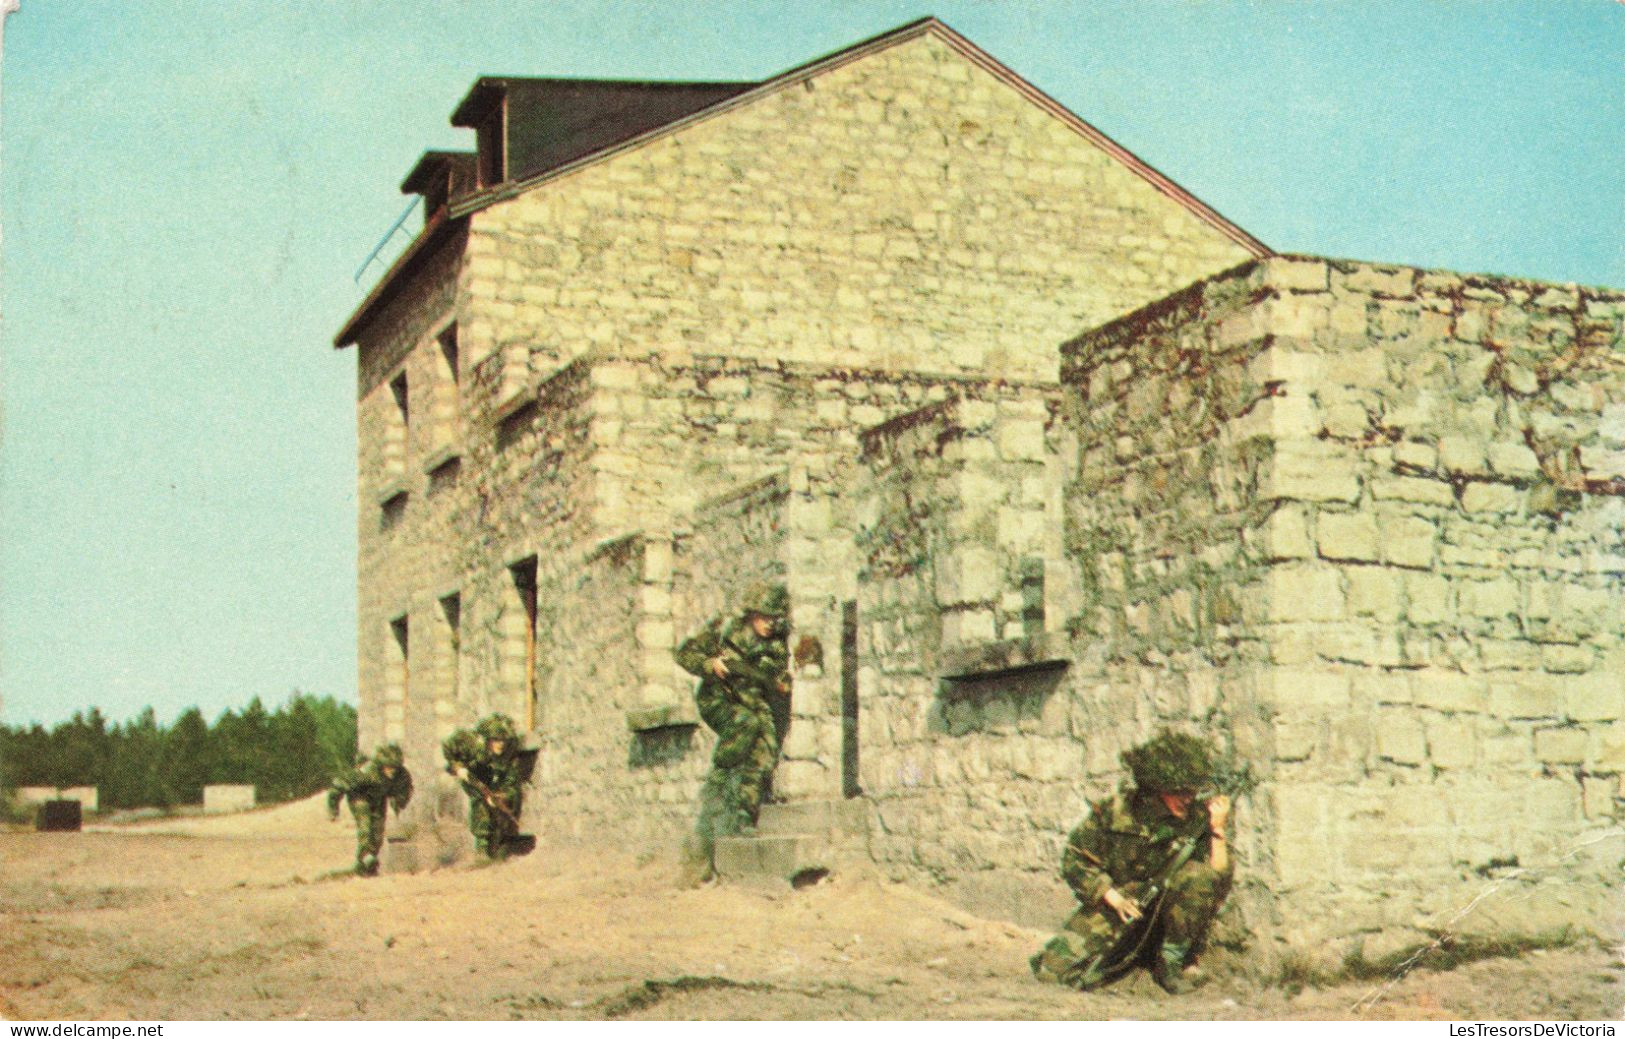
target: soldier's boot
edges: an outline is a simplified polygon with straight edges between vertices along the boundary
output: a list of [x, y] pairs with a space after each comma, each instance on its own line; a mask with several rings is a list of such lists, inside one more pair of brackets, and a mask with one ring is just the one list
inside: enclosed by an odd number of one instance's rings
[[378, 858], [372, 854], [366, 854], [359, 859], [355, 868], [357, 875], [364, 877], [372, 877], [377, 875], [379, 867]]
[[1205, 977], [1189, 965], [1192, 943], [1179, 941], [1165, 941], [1161, 946], [1153, 963], [1152, 971], [1154, 979], [1158, 985], [1170, 994], [1181, 995], [1191, 991], [1205, 983]]

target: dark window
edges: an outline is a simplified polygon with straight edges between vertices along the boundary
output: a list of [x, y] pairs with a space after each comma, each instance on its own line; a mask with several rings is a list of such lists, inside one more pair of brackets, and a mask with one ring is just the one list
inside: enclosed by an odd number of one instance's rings
[[537, 558], [532, 556], [509, 567], [517, 600], [523, 611], [524, 669], [522, 684], [526, 731], [535, 731], [537, 716], [537, 684], [536, 680], [537, 662]]
[[407, 373], [403, 372], [391, 381], [390, 385], [399, 413], [402, 426], [409, 425], [409, 405]]
[[842, 756], [842, 776], [843, 796], [847, 798], [858, 797], [862, 792], [859, 777], [859, 753], [858, 646], [858, 611], [856, 601], [846, 601], [842, 607], [841, 673]]
[[382, 503], [381, 508], [380, 524], [382, 529], [389, 530], [399, 525], [405, 518], [409, 497], [408, 491], [400, 491], [392, 496]]
[[506, 146], [505, 121], [506, 99], [498, 102], [476, 129], [479, 183], [482, 188], [502, 183], [506, 178]]
[[445, 623], [445, 641], [446, 657], [444, 662], [443, 699], [448, 703], [454, 703], [459, 699], [461, 639], [460, 612], [460, 594], [453, 594], [440, 599], [440, 604]]
[[451, 380], [455, 383], [460, 382], [460, 374], [458, 354], [458, 340], [457, 325], [453, 322], [443, 330], [438, 337], [438, 342], [450, 374]]

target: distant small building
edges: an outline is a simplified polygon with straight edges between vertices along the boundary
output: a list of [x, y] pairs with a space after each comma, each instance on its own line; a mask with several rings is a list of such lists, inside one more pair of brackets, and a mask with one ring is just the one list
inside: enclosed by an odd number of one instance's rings
[[18, 787], [15, 793], [15, 801], [22, 806], [35, 807], [54, 800], [73, 800], [79, 802], [82, 812], [95, 812], [99, 810], [99, 788], [94, 786], [59, 787], [43, 786]]
[[205, 814], [219, 814], [250, 810], [257, 806], [256, 788], [249, 784], [219, 784], [203, 786], [203, 802]]

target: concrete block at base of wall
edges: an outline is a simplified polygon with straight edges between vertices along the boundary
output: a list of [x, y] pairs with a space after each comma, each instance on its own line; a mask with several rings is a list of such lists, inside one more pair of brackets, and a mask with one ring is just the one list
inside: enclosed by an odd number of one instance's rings
[[774, 887], [795, 883], [818, 872], [834, 870], [837, 861], [834, 847], [826, 837], [795, 834], [760, 835], [720, 837], [715, 842], [715, 864], [718, 875], [731, 882]]
[[99, 788], [94, 786], [60, 787], [31, 786], [15, 788], [13, 796], [19, 806], [36, 806], [52, 800], [67, 800], [76, 801], [80, 804], [82, 812], [95, 812], [99, 810]]
[[420, 868], [420, 848], [418, 842], [409, 836], [388, 836], [380, 855], [380, 872], [387, 874], [414, 873]]

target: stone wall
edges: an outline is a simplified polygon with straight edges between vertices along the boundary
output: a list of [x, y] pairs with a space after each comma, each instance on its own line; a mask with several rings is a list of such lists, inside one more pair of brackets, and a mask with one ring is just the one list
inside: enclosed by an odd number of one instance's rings
[[1086, 595], [1076, 631], [1100, 638], [1108, 673], [1123, 664], [1143, 681], [1142, 709], [1213, 726], [1260, 770], [1265, 783], [1239, 809], [1240, 867], [1254, 897], [1240, 899], [1254, 928], [1339, 957], [1364, 938], [1463, 929], [1534, 932], [1566, 924], [1595, 927], [1618, 877], [1625, 618], [1625, 369], [1619, 363], [1622, 294], [1494, 278], [1303, 258], [1278, 258], [1232, 272], [1067, 345], [1068, 421], [1082, 433], [1067, 529]]
[[[364, 753], [386, 738], [427, 745], [436, 722], [419, 716], [408, 732], [407, 701], [391, 622], [409, 612], [412, 596], [428, 592], [451, 551], [436, 540], [446, 534], [444, 488], [457, 477], [455, 465], [432, 481], [424, 463], [442, 456], [447, 445], [460, 442], [465, 416], [460, 392], [448, 416], [444, 414], [448, 386], [457, 387], [435, 344], [435, 336], [454, 319], [463, 238], [455, 236], [426, 259], [411, 288], [387, 303], [359, 341], [357, 360], [358, 679], [360, 691], [357, 738]], [[406, 416], [392, 384], [404, 375]], [[433, 491], [438, 522], [424, 523]], [[433, 422], [422, 421], [438, 412], [443, 416]]]
[[[1264, 565], [1249, 548], [1269, 509], [1253, 495], [1270, 456], [1269, 425], [1278, 390], [1253, 374], [1270, 339], [1255, 332], [1249, 316], [1256, 305], [1259, 276], [1242, 271], [1203, 282], [1062, 347], [1065, 487], [1064, 544], [1077, 579], [1076, 610], [1065, 620], [1073, 666], [1068, 687], [1080, 757], [1074, 774], [1079, 787], [1100, 797], [1124, 780], [1119, 754], [1166, 724], [1204, 732], [1220, 747], [1251, 761], [1268, 754], [1268, 707], [1260, 703], [1269, 662], [1264, 637], [1244, 607], [1264, 577]], [[1272, 903], [1258, 863], [1272, 845], [1267, 824], [1254, 812], [1234, 834], [1239, 883], [1228, 912], [1254, 926]], [[1059, 859], [1059, 837], [1048, 860]]]
[[926, 33], [534, 187], [472, 214], [458, 308], [471, 360], [498, 355], [516, 383], [589, 350], [686, 352], [895, 370], [912, 368], [1053, 378], [1059, 340], [1249, 257], [1249, 253], [1064, 123], [934, 36]]
[[[838, 646], [840, 602], [852, 597], [851, 528], [842, 517], [837, 471], [856, 451], [858, 427], [941, 398], [976, 380], [932, 373], [896, 373], [736, 358], [584, 355], [547, 377], [498, 391], [503, 374], [499, 357], [465, 368], [456, 382], [440, 364], [439, 326], [430, 322], [418, 345], [364, 402], [379, 422], [400, 420], [392, 382], [400, 371], [407, 375], [408, 405], [395, 482], [369, 499], [405, 492], [399, 511], [363, 503], [375, 519], [362, 525], [362, 744], [401, 739], [411, 768], [438, 780], [438, 796], [423, 798], [421, 812], [455, 809], [454, 789], [443, 775], [437, 745], [452, 730], [497, 709], [538, 728], [543, 775], [603, 789], [606, 801], [589, 813], [561, 793], [573, 821], [624, 808], [598, 768], [564, 769], [551, 764], [550, 746], [577, 754], [576, 691], [603, 685], [600, 661], [575, 649], [587, 623], [596, 632], [611, 592], [584, 589], [581, 576], [603, 544], [637, 534], [642, 584], [629, 592], [632, 615], [615, 622], [628, 692], [614, 711], [621, 745], [610, 766], [619, 769], [651, 757], [670, 758], [678, 786], [692, 779], [675, 758], [703, 760], [703, 731], [675, 751], [674, 733], [629, 737], [627, 712], [664, 708], [676, 719], [692, 713], [690, 687], [669, 659], [675, 642], [734, 594], [754, 560], [771, 560], [764, 572], [790, 578], [797, 632]], [[826, 793], [837, 777], [823, 761], [839, 744], [839, 721], [828, 716], [833, 677], [816, 666], [798, 679], [796, 703], [807, 715], [787, 752], [786, 790]], [[776, 508], [766, 530], [751, 525], [769, 514], [749, 505], [729, 520], [727, 507], [702, 507], [705, 497], [727, 494], [778, 470]], [[526, 700], [526, 607], [513, 570], [529, 561], [536, 572], [535, 706]], [[458, 405], [455, 437], [440, 439], [433, 408], [452, 392]], [[684, 577], [673, 577], [673, 534], [703, 528], [707, 533], [682, 541]], [[693, 578], [698, 571], [730, 574], [726, 582]], [[381, 483], [377, 473], [365, 473], [363, 488]], [[649, 789], [652, 804], [674, 796]], [[551, 718], [572, 735], [553, 735]]]
[[541, 668], [542, 717], [535, 741], [542, 748], [527, 817], [535, 821], [545, 840], [594, 841], [611, 832], [625, 842], [656, 846], [675, 837], [691, 824], [698, 787], [708, 759], [693, 726], [661, 724], [635, 731], [628, 723], [645, 704], [647, 684], [662, 679], [669, 683], [674, 669], [669, 653], [669, 618], [651, 639], [650, 600], [670, 596], [670, 544], [650, 543], [638, 534], [602, 543], [578, 563], [569, 582], [555, 587], [556, 618], [547, 633], [547, 658]]
[[1057, 630], [1067, 586], [1056, 550], [1053, 392], [1043, 388], [991, 384], [869, 430], [853, 485], [858, 563], [859, 741], [863, 792], [874, 807], [871, 854], [895, 876], [947, 884], [949, 893], [981, 908], [1040, 924], [1065, 908], [1045, 875], [1053, 872], [1052, 840], [1080, 803], [1076, 792], [1058, 781], [1074, 773], [1078, 757]]

